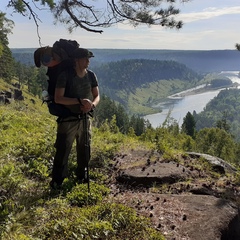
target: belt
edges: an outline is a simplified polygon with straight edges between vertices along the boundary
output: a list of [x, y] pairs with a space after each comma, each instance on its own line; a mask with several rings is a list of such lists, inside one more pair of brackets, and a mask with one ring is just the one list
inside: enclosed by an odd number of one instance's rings
[[[78, 121], [83, 119], [85, 114], [81, 112], [82, 113], [70, 113], [72, 114], [66, 117], [58, 117], [57, 120], [58, 123], [63, 122], [67, 122]], [[88, 112], [86, 117], [87, 117], [88, 120], [91, 117], [93, 117], [91, 113], [92, 112]]]

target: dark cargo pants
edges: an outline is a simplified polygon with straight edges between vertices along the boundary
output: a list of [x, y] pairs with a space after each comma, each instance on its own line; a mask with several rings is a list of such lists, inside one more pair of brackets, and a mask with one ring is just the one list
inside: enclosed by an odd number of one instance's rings
[[[87, 160], [85, 156], [86, 151], [85, 146], [85, 129], [83, 129], [83, 119], [77, 119], [73, 117], [69, 117], [62, 120], [58, 121], [57, 136], [55, 144], [56, 152], [53, 165], [52, 176], [53, 181], [60, 185], [63, 182], [64, 178], [68, 177], [68, 158], [71, 151], [74, 140], [76, 140], [77, 161], [77, 165], [76, 174], [79, 180], [83, 179], [85, 174], [85, 169], [87, 166]], [[89, 117], [87, 120], [87, 128], [89, 139], [89, 157], [90, 153], [91, 129], [91, 123]]]

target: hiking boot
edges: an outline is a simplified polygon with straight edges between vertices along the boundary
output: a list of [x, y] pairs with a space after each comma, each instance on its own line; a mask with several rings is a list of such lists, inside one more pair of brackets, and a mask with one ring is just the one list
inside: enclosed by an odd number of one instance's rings
[[62, 186], [62, 184], [60, 183], [58, 183], [53, 180], [52, 180], [49, 185], [50, 185], [51, 189], [54, 190], [60, 190]]

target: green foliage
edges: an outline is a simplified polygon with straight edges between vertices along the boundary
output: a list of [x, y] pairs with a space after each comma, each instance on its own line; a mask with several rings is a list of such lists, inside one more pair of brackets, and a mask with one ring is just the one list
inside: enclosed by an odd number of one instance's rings
[[224, 130], [223, 129], [215, 128], [204, 128], [197, 133], [196, 138], [196, 147], [199, 151], [203, 153], [207, 153], [211, 155], [219, 157], [227, 161], [232, 163], [236, 161], [235, 157], [236, 157], [235, 151], [236, 151], [235, 143], [231, 135]]
[[167, 157], [172, 156], [177, 152], [184, 150], [185, 151], [190, 151], [194, 149], [195, 143], [193, 139], [189, 136], [185, 134], [179, 132], [179, 129], [175, 127], [177, 126], [172, 125], [168, 127], [161, 127], [154, 129], [147, 129], [145, 133], [141, 135], [140, 139], [145, 141], [149, 141], [153, 143], [154, 143], [156, 150], [161, 153], [166, 155]]
[[196, 126], [196, 123], [193, 115], [192, 115], [189, 111], [183, 119], [182, 130], [182, 131], [188, 135], [192, 137], [194, 137], [196, 129], [195, 130]]
[[0, 11], [0, 78], [3, 78], [5, 81], [10, 82], [10, 81], [13, 76], [13, 60], [11, 52], [8, 46], [8, 39], [7, 35], [12, 32], [11, 31], [13, 27], [13, 22], [5, 17], [5, 14]]
[[101, 185], [96, 184], [94, 183], [90, 183], [91, 191], [92, 192], [88, 193], [87, 184], [79, 184], [72, 188], [71, 192], [69, 192], [66, 196], [67, 199], [70, 203], [72, 205], [81, 207], [85, 205], [91, 205], [99, 203], [103, 200], [103, 197], [107, 195], [110, 191], [109, 189]]
[[[14, 162], [9, 160], [8, 162], [0, 160], [0, 226], [3, 224], [4, 220], [8, 215], [14, 208], [14, 204], [13, 197], [16, 192], [19, 188], [19, 186], [22, 180], [21, 177], [21, 171]], [[1, 226], [0, 228], [0, 234], [1, 232]]]
[[107, 239], [111, 240], [124, 239], [131, 239], [136, 240], [140, 239], [153, 240], [164, 240], [163, 236], [155, 230], [150, 228], [150, 223], [146, 218], [138, 217], [132, 209], [122, 205], [111, 203], [103, 203], [98, 205], [82, 208], [76, 207], [72, 207], [63, 199], [58, 198], [47, 201], [42, 208], [41, 206], [32, 208], [27, 215], [20, 215], [14, 220], [18, 222], [18, 229], [14, 229], [10, 221], [7, 228], [12, 231], [3, 234], [4, 239], [9, 240], [16, 240], [20, 239], [20, 235], [24, 239], [49, 239], [53, 240], [57, 239], [62, 240], [79, 239], [77, 240], [94, 239]]
[[126, 137], [122, 134], [120, 132], [116, 132], [116, 125], [112, 126], [105, 122], [98, 128], [93, 129], [93, 144], [94, 148], [92, 148], [91, 158], [94, 163], [95, 166], [104, 166], [115, 154], [120, 148], [121, 144], [125, 141]]
[[128, 131], [130, 126], [133, 128], [137, 136], [141, 135], [145, 130], [146, 126], [146, 123], [144, 119], [138, 116], [132, 115], [130, 118], [127, 114], [127, 113], [124, 108], [121, 104], [117, 104], [108, 97], [103, 94], [103, 96], [101, 96], [101, 100], [98, 106], [95, 111], [95, 117], [94, 121], [96, 126], [100, 127], [105, 124], [107, 125], [109, 124], [111, 128], [111, 132], [119, 132], [126, 134]]
[[216, 123], [216, 127], [222, 129], [223, 129], [227, 132], [230, 132], [230, 125], [227, 120], [228, 116], [229, 115], [225, 112], [223, 112], [223, 114], [222, 119], [217, 121]]
[[[16, 189], [17, 189], [21, 179], [18, 177], [21, 176], [21, 170], [16, 167], [16, 163], [13, 162], [15, 161], [10, 161], [6, 162], [2, 161], [0, 163], [1, 168], [0, 169], [0, 181], [1, 191], [7, 193], [9, 197], [10, 196], [15, 193]], [[7, 197], [6, 194], [5, 197]]]
[[[25, 159], [33, 158], [33, 157], [37, 158], [40, 157], [49, 159], [51, 157], [53, 150], [52, 144], [54, 135], [53, 131], [54, 127], [54, 120], [49, 116], [45, 112], [45, 120], [42, 119], [41, 113], [35, 112], [30, 109], [30, 106], [26, 107], [30, 110], [25, 111], [21, 110], [27, 106], [22, 103], [17, 103], [17, 102], [7, 106], [0, 105], [0, 132], [2, 140], [0, 144], [1, 155], [7, 155], [6, 150], [10, 154], [17, 157], [21, 156]], [[35, 107], [32, 102], [32, 107]]]
[[[173, 28], [180, 29], [183, 25], [182, 21], [178, 21], [173, 17], [177, 14], [179, 14], [179, 10], [171, 3], [173, 2], [162, 4], [162, 1], [146, 1], [135, 4], [135, 1], [119, 2], [108, 2], [108, 1], [99, 8], [98, 4], [94, 4], [86, 2], [85, 3], [79, 2], [66, 2], [50, 0], [33, 0], [29, 2], [21, 0], [9, 0], [7, 6], [9, 7], [13, 7], [14, 12], [17, 12], [24, 16], [27, 16], [34, 19], [34, 21], [38, 26], [38, 21], [41, 21], [38, 16], [38, 11], [42, 9], [43, 6], [47, 6], [47, 9], [50, 10], [56, 21], [66, 26], [70, 34], [76, 27], [82, 28], [87, 31], [98, 33], [104, 32], [100, 28], [109, 27], [119, 22], [127, 22], [135, 27], [141, 24], [150, 25], [157, 25], [161, 27]], [[190, 0], [185, 0], [186, 2]]]
[[218, 79], [220, 78], [211, 80], [211, 86], [212, 88], [221, 87], [232, 86], [232, 81], [230, 79], [226, 78]]
[[239, 126], [240, 118], [240, 89], [227, 89], [221, 91], [218, 96], [211, 100], [206, 106], [203, 112], [195, 115], [194, 117], [196, 121], [196, 128], [199, 132], [199, 130], [204, 128], [219, 127], [231, 133], [235, 137], [236, 141], [240, 141], [240, 124]]
[[[102, 83], [102, 88], [106, 85], [112, 89], [117, 90], [124, 89], [129, 92], [134, 91], [137, 87], [161, 80], [166, 79], [164, 80], [178, 79], [183, 80], [187, 82], [191, 82], [199, 78], [199, 75], [182, 64], [172, 61], [146, 60], [148, 59], [133, 59], [129, 60], [125, 60], [109, 63], [98, 67], [95, 70], [100, 79]], [[124, 74], [122, 70], [122, 69], [124, 69]], [[108, 78], [110, 74], [111, 78]]]
[[[35, 234], [42, 239], [47, 239], [47, 236], [51, 236], [51, 239], [90, 239], [139, 239], [139, 237], [147, 236], [144, 239], [155, 239], [148, 235], [147, 237], [149, 224], [146, 220], [137, 217], [133, 210], [121, 205], [107, 203], [86, 208], [69, 208], [69, 206], [63, 203], [52, 201], [48, 203], [51, 213], [49, 214], [45, 213], [43, 209], [37, 209], [39, 219], [43, 217], [46, 219], [40, 219], [42, 224], [36, 230]], [[65, 218], [62, 220], [62, 212], [65, 212]], [[159, 233], [156, 239], [163, 239]], [[53, 209], [51, 206], [53, 203]], [[157, 236], [156, 232], [154, 236]]]
[[27, 64], [29, 65], [19, 62], [15, 62], [14, 65], [14, 75], [18, 81], [19, 85], [22, 86], [27, 86], [27, 90], [35, 96], [41, 96], [41, 94], [43, 89], [47, 89], [47, 85], [46, 68], [41, 67], [39, 69], [35, 67], [31, 64], [32, 65]]

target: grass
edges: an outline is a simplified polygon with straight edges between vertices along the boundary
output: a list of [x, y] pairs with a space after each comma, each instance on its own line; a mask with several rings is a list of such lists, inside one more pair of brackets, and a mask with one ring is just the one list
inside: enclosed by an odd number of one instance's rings
[[[137, 139], [127, 140], [127, 136], [117, 133], [112, 133], [108, 130], [93, 129], [92, 150], [93, 167], [102, 162], [95, 171], [90, 171], [92, 182], [90, 183], [91, 191], [89, 195], [86, 184], [79, 185], [74, 182], [74, 174], [64, 181], [63, 191], [50, 191], [49, 184], [53, 157], [55, 150], [53, 145], [55, 140], [56, 126], [55, 118], [48, 114], [46, 106], [41, 105], [41, 100], [30, 101], [34, 97], [28, 94], [25, 102], [13, 102], [9, 105], [0, 105], [0, 131], [1, 137], [0, 150], [0, 238], [6, 240], [17, 240], [62, 239], [66, 240], [75, 239], [117, 239], [154, 239], [164, 240], [163, 235], [152, 228], [148, 219], [138, 216], [135, 211], [123, 205], [114, 203], [112, 198], [108, 198], [110, 191], [104, 183], [108, 177], [104, 175], [104, 168], [115, 154], [120, 151], [121, 146], [135, 147], [139, 143]], [[69, 159], [69, 168], [73, 169], [75, 165], [75, 154], [73, 150]]]

